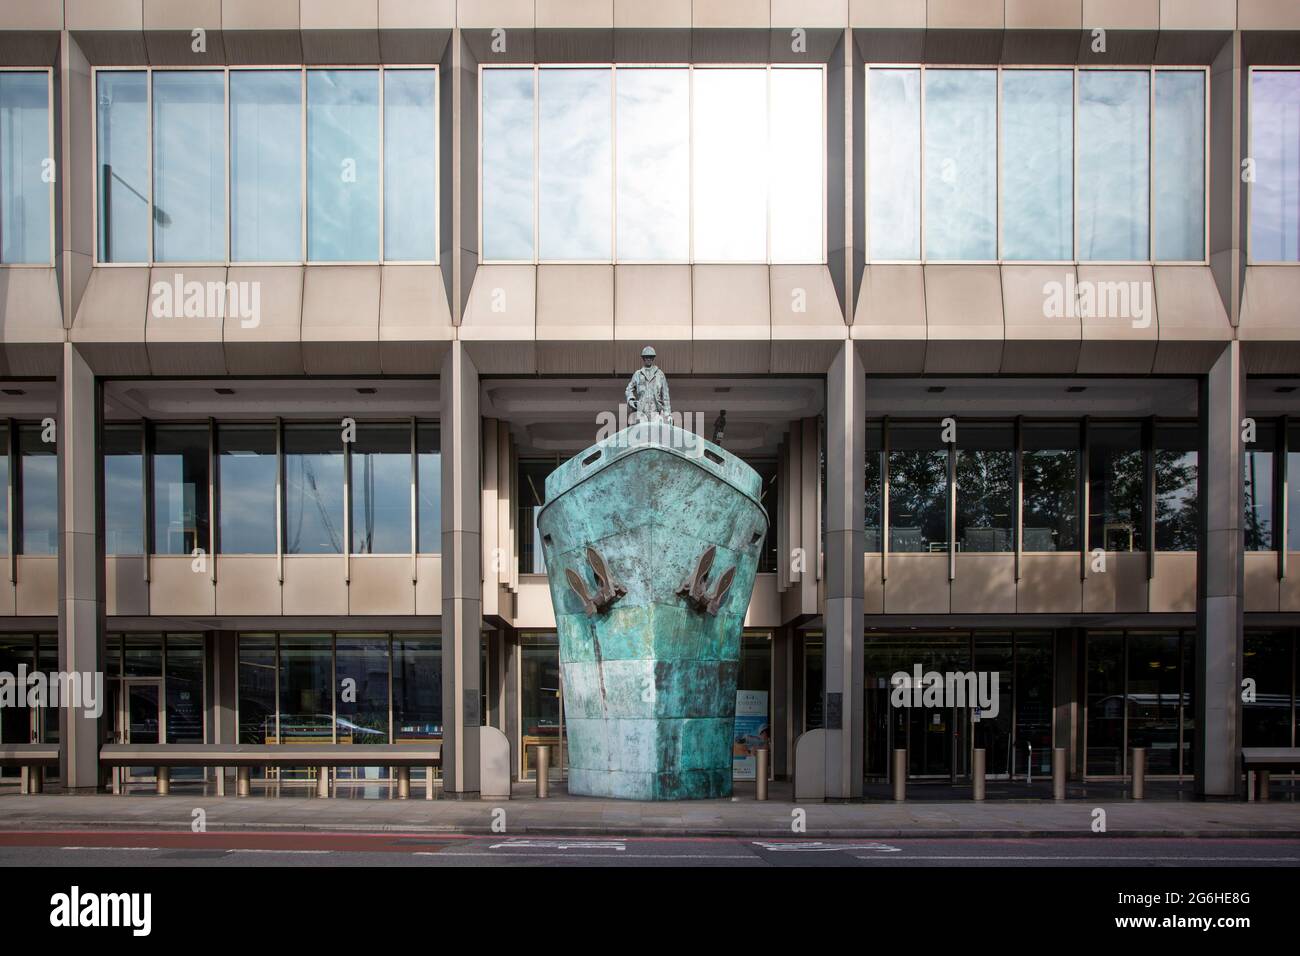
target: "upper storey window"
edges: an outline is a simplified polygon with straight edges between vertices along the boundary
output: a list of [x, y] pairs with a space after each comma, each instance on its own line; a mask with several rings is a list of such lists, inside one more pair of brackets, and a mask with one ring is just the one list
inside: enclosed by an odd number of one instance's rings
[[49, 71], [0, 71], [0, 264], [29, 264], [50, 265], [53, 261], [52, 220], [55, 173], [51, 121], [51, 87]]
[[868, 259], [876, 261], [1057, 262], [1205, 261], [1206, 197], [1206, 82], [1204, 69], [1003, 69], [871, 67], [867, 76], [867, 199], [869, 211]]
[[798, 67], [503, 67], [481, 70], [481, 257], [486, 262], [824, 262], [825, 151], [823, 69]]
[[373, 69], [96, 70], [97, 257], [100, 263], [151, 263], [437, 262], [438, 255], [438, 80], [436, 68]]
[[1255, 263], [1300, 262], [1300, 70], [1255, 70], [1251, 72], [1249, 97], [1250, 157], [1253, 162], [1253, 179], [1248, 179], [1250, 227], [1250, 260]]

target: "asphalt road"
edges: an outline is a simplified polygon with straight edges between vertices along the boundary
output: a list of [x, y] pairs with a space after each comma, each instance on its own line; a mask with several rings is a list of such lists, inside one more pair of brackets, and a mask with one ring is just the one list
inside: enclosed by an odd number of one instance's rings
[[763, 840], [732, 838], [640, 838], [527, 836], [465, 837], [434, 835], [297, 833], [48, 831], [38, 833], [0, 832], [0, 867], [231, 866], [532, 866], [555, 867], [607, 866], [628, 867], [685, 866], [951, 867], [1026, 866], [1104, 867], [1274, 866], [1293, 867], [1300, 863], [1300, 840], [1244, 839], [1155, 839], [1095, 838], [1031, 839]]

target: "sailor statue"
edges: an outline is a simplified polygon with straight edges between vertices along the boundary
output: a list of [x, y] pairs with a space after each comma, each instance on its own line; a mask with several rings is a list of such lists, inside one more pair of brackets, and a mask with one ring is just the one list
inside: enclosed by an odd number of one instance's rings
[[655, 365], [656, 353], [654, 347], [648, 346], [641, 351], [643, 366], [635, 371], [627, 387], [625, 395], [631, 423], [646, 422], [671, 421], [671, 411], [668, 385], [662, 370]]

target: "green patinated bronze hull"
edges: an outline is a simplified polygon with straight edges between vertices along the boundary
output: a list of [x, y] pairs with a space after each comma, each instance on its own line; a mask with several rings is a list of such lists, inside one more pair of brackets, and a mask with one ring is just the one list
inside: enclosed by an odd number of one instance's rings
[[741, 631], [768, 522], [760, 501], [761, 477], [742, 461], [694, 434], [666, 425], [634, 425], [584, 451], [551, 474], [546, 483], [546, 503], [538, 518], [559, 637], [566, 721], [570, 793], [630, 799], [661, 800], [724, 797], [732, 793], [732, 746]]

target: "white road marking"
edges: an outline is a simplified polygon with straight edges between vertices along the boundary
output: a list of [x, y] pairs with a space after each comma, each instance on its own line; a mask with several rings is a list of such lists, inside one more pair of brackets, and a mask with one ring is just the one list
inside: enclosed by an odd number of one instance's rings
[[564, 850], [575, 849], [611, 849], [621, 852], [626, 850], [626, 845], [621, 841], [601, 841], [591, 840], [583, 841], [531, 839], [521, 839], [501, 843], [491, 844], [488, 848], [493, 850], [523, 848], [552, 849]]
[[232, 848], [225, 851], [228, 853], [247, 853], [270, 854], [330, 854], [338, 851], [324, 849], [282, 849], [260, 848]]
[[901, 852], [901, 848], [879, 843], [825, 843], [818, 841], [794, 842], [796, 841], [774, 842], [755, 841], [754, 845], [773, 852], [821, 852], [852, 851]]
[[72, 851], [100, 850], [123, 851], [157, 851], [164, 848], [158, 847], [124, 846], [65, 846], [60, 849]]
[[[745, 860], [755, 862], [761, 862], [756, 856], [746, 854], [651, 854], [628, 853], [617, 858], [667, 861], [680, 860]], [[513, 858], [541, 860], [554, 858], [542, 853], [523, 853], [501, 852], [490, 853], [467, 851], [445, 851], [437, 853], [420, 854], [447, 857], [475, 857], [481, 859], [494, 859]], [[564, 854], [564, 859], [612, 859], [608, 854], [594, 853], [569, 853]]]
[[[1022, 855], [1008, 856], [986, 855], [919, 855], [907, 857], [908, 863], [919, 860], [956, 861], [967, 860], [971, 861], [1066, 862], [1084, 861], [1089, 862], [1102, 861], [1115, 863], [1142, 862], [1172, 862], [1291, 863], [1300, 862], [1299, 857], [1246, 857], [1224, 856], [1129, 856], [1123, 855], [1101, 856], [1082, 856], [1059, 854], [1055, 855]], [[857, 859], [867, 860], [873, 857], [861, 856]]]

